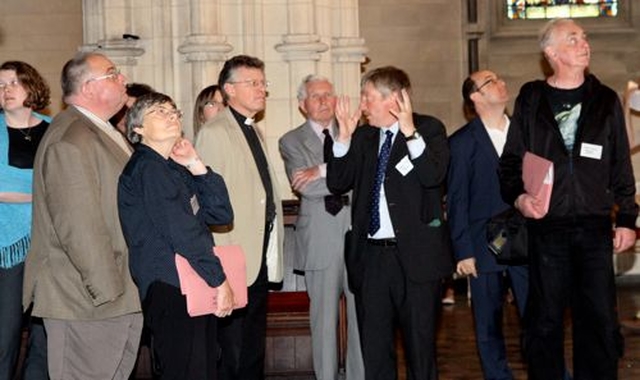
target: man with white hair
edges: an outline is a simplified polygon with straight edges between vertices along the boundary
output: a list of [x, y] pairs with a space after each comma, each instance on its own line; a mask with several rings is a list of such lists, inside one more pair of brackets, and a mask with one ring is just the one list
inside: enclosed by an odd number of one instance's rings
[[337, 331], [340, 297], [344, 293], [347, 303], [347, 321], [348, 335], [347, 339], [346, 378], [351, 380], [364, 379], [364, 373], [353, 294], [348, 287], [346, 270], [344, 262], [344, 237], [351, 224], [349, 195], [332, 195], [326, 184], [326, 159], [324, 149], [331, 149], [333, 137], [338, 135], [335, 120], [336, 97], [331, 82], [326, 78], [314, 75], [307, 75], [299, 86], [298, 97], [300, 109], [308, 120], [297, 128], [286, 133], [278, 142], [287, 174], [293, 190], [299, 195], [301, 202], [295, 233], [296, 249], [293, 268], [304, 272], [306, 288], [311, 302], [310, 315], [314, 368], [317, 379], [338, 379]]
[[[564, 309], [571, 307], [573, 335], [573, 367], [575, 379], [617, 379], [618, 360], [623, 355], [623, 343], [616, 311], [616, 297], [612, 253], [626, 250], [636, 242], [635, 222], [639, 210], [635, 202], [635, 186], [622, 108], [617, 93], [586, 72], [590, 62], [590, 47], [583, 29], [572, 20], [558, 19], [550, 22], [541, 30], [540, 47], [554, 72], [548, 78], [527, 83], [520, 90], [500, 165], [501, 190], [505, 202], [516, 206], [528, 220], [530, 285], [525, 321], [524, 345], [530, 380], [562, 379], [564, 372]], [[526, 150], [554, 162], [554, 182], [548, 212], [543, 213], [543, 201], [524, 191], [522, 176], [522, 158]], [[611, 213], [616, 208], [613, 240]]]

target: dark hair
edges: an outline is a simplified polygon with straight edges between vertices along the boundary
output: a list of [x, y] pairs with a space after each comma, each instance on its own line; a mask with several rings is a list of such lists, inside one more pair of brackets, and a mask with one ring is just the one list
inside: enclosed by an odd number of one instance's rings
[[50, 88], [38, 71], [30, 65], [21, 61], [6, 61], [0, 66], [0, 70], [8, 70], [15, 71], [18, 80], [28, 94], [23, 104], [24, 107], [30, 108], [33, 110], [41, 110], [46, 108], [50, 103]]
[[126, 86], [126, 92], [128, 96], [136, 98], [141, 97], [141, 96], [155, 91], [152, 87], [146, 84], [140, 83], [128, 83]]
[[410, 93], [411, 87], [408, 75], [401, 69], [391, 66], [385, 66], [367, 72], [361, 79], [361, 87], [364, 87], [367, 83], [371, 83], [385, 98], [394, 92], [400, 92], [403, 88]]
[[194, 107], [193, 121], [194, 125], [194, 136], [196, 135], [199, 129], [205, 121], [204, 116], [204, 109], [207, 103], [211, 101], [214, 97], [216, 92], [220, 91], [220, 87], [217, 85], [211, 85], [201, 90], [196, 99]]
[[463, 106], [465, 115], [467, 118], [474, 117], [477, 115], [474, 103], [473, 102], [470, 97], [473, 93], [477, 91], [477, 86], [474, 80], [469, 75], [464, 81], [462, 86]]
[[148, 109], [153, 106], [168, 103], [175, 108], [177, 108], [175, 102], [167, 95], [157, 92], [153, 92], [143, 95], [138, 98], [131, 108], [129, 108], [126, 114], [126, 138], [133, 144], [139, 143], [141, 140], [141, 135], [135, 132], [133, 128], [143, 128], [143, 121]]
[[[152, 87], [146, 84], [138, 83], [128, 83], [126, 86], [126, 92], [128, 96], [136, 99], [146, 94], [151, 93], [156, 91]], [[127, 105], [123, 105], [123, 107], [113, 116], [108, 120], [114, 127], [124, 118], [128, 109]]]
[[226, 83], [232, 82], [236, 79], [235, 76], [236, 70], [241, 67], [257, 69], [264, 71], [265, 65], [263, 61], [255, 57], [244, 55], [237, 55], [226, 61], [219, 75], [218, 84], [223, 98], [226, 103], [229, 97], [224, 88]]

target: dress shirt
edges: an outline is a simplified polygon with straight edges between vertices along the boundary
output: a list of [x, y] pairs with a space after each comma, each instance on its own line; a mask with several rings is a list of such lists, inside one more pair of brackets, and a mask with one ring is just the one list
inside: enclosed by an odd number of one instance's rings
[[[335, 142], [335, 137], [333, 132], [334, 130], [334, 125], [333, 120], [326, 128], [321, 125], [310, 119], [308, 121], [311, 127], [314, 132], [318, 137], [323, 144], [324, 142], [325, 136], [323, 132], [324, 129], [328, 129], [329, 133]], [[321, 178], [326, 178], [326, 173], [327, 167], [326, 163], [320, 163], [318, 165], [320, 173]]]
[[[380, 204], [379, 208], [380, 216], [380, 229], [372, 236], [367, 237], [377, 239], [386, 239], [395, 237], [394, 229], [390, 218], [388, 206], [386, 200], [385, 187], [383, 182], [380, 192]], [[420, 137], [416, 139], [407, 141], [407, 147], [411, 159], [414, 159], [423, 154], [426, 148], [426, 144], [423, 138]], [[378, 152], [379, 152], [385, 139], [385, 134], [387, 130], [393, 132], [392, 149], [399, 130], [399, 123], [397, 122], [388, 127], [384, 128], [380, 127], [379, 132], [380, 134]], [[333, 155], [338, 158], [345, 156], [348, 152], [350, 145], [350, 140], [346, 142], [342, 143], [336, 140], [333, 146]]]
[[90, 111], [80, 106], [74, 105], [74, 107], [93, 122], [97, 126], [104, 132], [126, 152], [129, 157], [132, 153], [132, 148], [121, 133], [107, 121], [101, 119]]
[[118, 205], [123, 232], [130, 252], [130, 267], [132, 276], [138, 286], [141, 300], [145, 298], [149, 285], [155, 281], [160, 281], [180, 288], [174, 257], [176, 252], [185, 257], [200, 276], [212, 287], [217, 287], [226, 279], [219, 261], [212, 251], [214, 244], [208, 225], [220, 225], [232, 223], [233, 214], [226, 186], [221, 176], [208, 169], [206, 174], [194, 176], [183, 167], [170, 159], [166, 159], [144, 144], [137, 144], [135, 151], [120, 177], [118, 191]]
[[506, 125], [503, 131], [495, 128], [487, 128], [485, 125], [485, 128], [494, 147], [499, 156], [501, 156], [503, 151], [504, 146], [506, 142], [507, 135], [509, 128], [510, 124], [510, 120], [505, 114], [504, 117], [506, 120]]

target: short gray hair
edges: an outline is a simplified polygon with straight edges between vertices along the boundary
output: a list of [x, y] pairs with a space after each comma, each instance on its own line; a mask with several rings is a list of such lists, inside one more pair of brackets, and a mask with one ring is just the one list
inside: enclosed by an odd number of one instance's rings
[[143, 128], [144, 117], [147, 113], [147, 110], [153, 106], [167, 103], [177, 109], [175, 102], [167, 95], [157, 92], [151, 92], [153, 93], [146, 94], [136, 99], [133, 105], [128, 110], [126, 114], [126, 135], [128, 140], [133, 144], [139, 143], [142, 139], [141, 135], [134, 131], [135, 128]]
[[298, 88], [297, 93], [297, 98], [300, 102], [308, 97], [307, 89], [307, 84], [315, 82], [327, 82], [331, 84], [328, 78], [318, 75], [314, 74], [310, 74], [305, 76], [301, 82]]
[[569, 23], [579, 25], [573, 19], [563, 18], [559, 18], [557, 19], [553, 19], [547, 22], [541, 29], [539, 33], [539, 45], [542, 52], [549, 46], [551, 45], [554, 35], [556, 29], [561, 26]]
[[88, 62], [89, 58], [96, 56], [103, 56], [102, 54], [91, 52], [81, 52], [78, 53], [64, 65], [61, 75], [61, 85], [63, 93], [63, 97], [66, 98], [77, 93], [85, 78], [90, 70], [89, 64]]

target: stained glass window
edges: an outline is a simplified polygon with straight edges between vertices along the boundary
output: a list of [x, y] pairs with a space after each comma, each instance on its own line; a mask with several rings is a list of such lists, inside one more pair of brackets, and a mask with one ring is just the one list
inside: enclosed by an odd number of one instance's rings
[[618, 14], [618, 0], [506, 0], [507, 12], [508, 19], [542, 19], [565, 18], [577, 18], [616, 17]]

